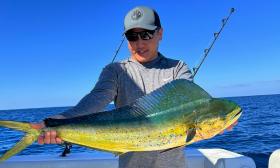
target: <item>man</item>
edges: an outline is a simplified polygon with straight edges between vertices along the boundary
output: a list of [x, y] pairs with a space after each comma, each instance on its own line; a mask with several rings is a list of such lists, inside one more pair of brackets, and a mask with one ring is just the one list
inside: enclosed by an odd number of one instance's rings
[[[158, 51], [159, 44], [163, 36], [163, 31], [158, 14], [152, 9], [144, 6], [140, 6], [129, 11], [124, 20], [125, 34], [128, 41], [128, 48], [131, 54], [130, 58], [120, 62], [107, 65], [103, 70], [93, 90], [87, 95], [73, 108], [58, 115], [52, 118], [68, 118], [102, 111], [112, 100], [114, 102], [117, 108], [131, 103], [144, 95], [149, 93], [167, 83], [175, 79], [183, 79], [192, 80], [192, 73], [184, 62], [167, 58]], [[131, 152], [121, 155], [119, 159], [119, 168], [133, 168], [137, 167], [142, 168], [148, 168], [152, 167], [161, 168], [186, 168], [185, 156], [184, 155], [183, 148], [178, 148], [167, 151], [137, 152]], [[49, 131], [40, 137], [37, 141], [41, 144], [54, 144], [61, 143], [61, 139], [56, 136], [56, 131]], [[37, 128], [43, 128], [44, 124], [34, 124], [33, 126]]]

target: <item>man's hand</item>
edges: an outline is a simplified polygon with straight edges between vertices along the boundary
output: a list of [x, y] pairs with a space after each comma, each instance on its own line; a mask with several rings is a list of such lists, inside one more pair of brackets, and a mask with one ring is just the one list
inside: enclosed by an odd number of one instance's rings
[[[233, 127], [239, 123], [237, 121], [235, 122], [227, 128], [225, 129], [228, 131], [232, 131]], [[219, 133], [219, 134], [223, 134], [224, 132], [224, 130]]]
[[[64, 142], [58, 137], [57, 136], [57, 132], [54, 130], [49, 130], [51, 131], [47, 131], [42, 134], [38, 137], [38, 144], [42, 144], [40, 145], [47, 144], [60, 144]], [[41, 129], [45, 128], [45, 126], [44, 122], [40, 122], [42, 123], [37, 123], [31, 124], [31, 127], [35, 129]], [[63, 117], [59, 115], [58, 116], [50, 117], [53, 118], [62, 119]]]

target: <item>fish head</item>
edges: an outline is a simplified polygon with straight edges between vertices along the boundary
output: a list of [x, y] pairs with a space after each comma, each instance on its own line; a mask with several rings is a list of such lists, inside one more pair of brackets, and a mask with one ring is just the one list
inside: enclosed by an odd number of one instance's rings
[[242, 109], [235, 103], [231, 101], [223, 99], [214, 99], [216, 98], [209, 100], [208, 103], [204, 104], [200, 111], [197, 112], [197, 117], [195, 123], [197, 138], [196, 141], [204, 139], [208, 139], [211, 138], [220, 133], [238, 120], [242, 113]]

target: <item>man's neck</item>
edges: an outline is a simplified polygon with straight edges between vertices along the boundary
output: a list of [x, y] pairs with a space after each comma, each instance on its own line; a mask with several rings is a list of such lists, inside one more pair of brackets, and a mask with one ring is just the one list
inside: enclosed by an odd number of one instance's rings
[[132, 60], [137, 62], [141, 64], [146, 64], [151, 62], [158, 58], [159, 54], [158, 52], [156, 55], [157, 56], [155, 56], [150, 60], [143, 62], [140, 61], [133, 57], [131, 57]]

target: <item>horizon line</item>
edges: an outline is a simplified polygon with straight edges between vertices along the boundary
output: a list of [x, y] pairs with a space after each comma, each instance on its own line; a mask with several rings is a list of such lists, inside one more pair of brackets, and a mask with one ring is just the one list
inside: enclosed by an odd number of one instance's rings
[[[11, 109], [13, 108], [7, 109], [0, 109], [0, 113], [2, 111], [8, 111], [23, 110], [36, 109], [40, 109], [55, 108], [68, 108], [73, 107], [75, 106], [67, 105], [63, 105], [65, 106], [61, 106], [45, 107], [33, 107], [19, 108]], [[263, 94], [251, 95], [235, 96], [218, 97], [214, 97], [217, 98], [229, 98], [244, 97], [248, 97], [263, 96], [271, 96], [280, 95], [280, 93], [275, 93], [271, 94]], [[115, 105], [113, 103], [109, 103], [107, 106], [111, 104], [111, 105]]]

